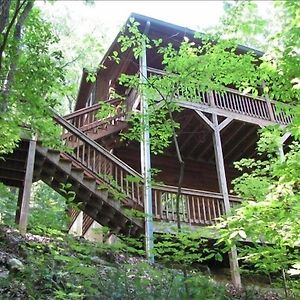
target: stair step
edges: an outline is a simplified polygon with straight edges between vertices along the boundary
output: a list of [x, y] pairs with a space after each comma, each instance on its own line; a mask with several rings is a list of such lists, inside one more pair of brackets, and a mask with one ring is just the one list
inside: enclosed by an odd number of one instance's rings
[[88, 177], [84, 175], [83, 180], [83, 184], [87, 187], [92, 191], [95, 191], [96, 187], [96, 179], [91, 177]]
[[54, 176], [54, 177], [56, 180], [61, 182], [64, 183], [68, 180], [69, 176], [69, 173], [67, 173], [61, 170], [56, 170], [56, 171], [53, 176]]
[[72, 160], [65, 156], [61, 155], [60, 156], [60, 161], [66, 163], [68, 163], [72, 164]]
[[60, 158], [60, 153], [55, 150], [55, 151], [50, 150], [52, 149], [48, 149], [47, 155], [47, 159], [52, 163], [57, 166], [59, 162]]
[[46, 157], [48, 152], [48, 148], [40, 146], [38, 143], [36, 146], [36, 150], [45, 157]]
[[81, 182], [83, 178], [84, 174], [83, 175], [83, 170], [78, 168], [74, 168], [72, 164], [70, 175], [77, 180]]
[[71, 171], [72, 166], [72, 162], [68, 159], [67, 159], [60, 157], [59, 162], [60, 167], [62, 167], [66, 173], [70, 173]]
[[53, 149], [49, 148], [48, 151], [48, 153], [59, 154], [60, 156], [61, 152], [62, 151], [55, 149]]
[[[122, 211], [126, 207], [133, 207], [128, 203], [123, 203], [117, 200], [113, 200], [113, 193], [110, 195], [108, 190], [99, 190], [98, 185], [102, 182], [97, 176], [79, 161], [80, 159], [60, 151], [46, 148], [38, 142], [35, 167], [35, 178], [42, 178], [45, 182], [62, 195], [66, 197], [66, 194], [61, 190], [63, 185], [67, 183], [71, 185], [70, 190], [76, 193], [74, 203], [81, 203], [80, 208], [86, 214], [102, 225], [107, 225], [111, 227], [112, 232], [117, 233], [140, 232], [143, 226], [143, 222], [133, 220]], [[99, 138], [100, 142], [105, 141], [107, 145], [113, 143], [118, 139], [116, 132], [126, 128], [121, 126], [119, 121], [114, 124], [108, 124], [102, 128], [95, 128], [94, 132], [86, 133], [91, 138]], [[127, 228], [133, 224], [133, 229]], [[78, 143], [73, 145], [78, 147]], [[84, 140], [82, 142], [79, 146], [83, 144]]]

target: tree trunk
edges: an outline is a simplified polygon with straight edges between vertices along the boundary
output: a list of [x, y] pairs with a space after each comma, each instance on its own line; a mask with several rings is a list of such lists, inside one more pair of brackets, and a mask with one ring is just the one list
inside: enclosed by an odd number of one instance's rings
[[[14, 41], [16, 45], [14, 51], [14, 56], [11, 63], [7, 74], [4, 80], [1, 93], [1, 111], [6, 112], [8, 108], [8, 101], [11, 88], [15, 75], [17, 66], [17, 62], [19, 58], [20, 54], [20, 48], [21, 50], [20, 44], [22, 36], [22, 29], [24, 25], [25, 21], [31, 10], [35, 1], [25, 1], [20, 5], [19, 11], [17, 5], [15, 14], [19, 12], [21, 8], [24, 4], [26, 2], [26, 4], [24, 8], [17, 19], [17, 22], [15, 27], [14, 36]], [[0, 53], [2, 58], [3, 53], [4, 52]], [[0, 49], [3, 51], [5, 49]], [[0, 67], [1, 70], [1, 64]]]
[[11, 0], [2, 0], [0, 3], [0, 34], [3, 35], [4, 30], [7, 25], [9, 18], [9, 13], [11, 2]]

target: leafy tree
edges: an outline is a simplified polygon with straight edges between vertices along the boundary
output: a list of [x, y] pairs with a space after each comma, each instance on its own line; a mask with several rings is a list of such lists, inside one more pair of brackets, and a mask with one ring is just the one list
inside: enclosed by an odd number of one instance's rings
[[38, 182], [34, 187], [33, 192], [33, 198], [31, 206], [31, 213], [29, 221], [29, 225], [32, 231], [38, 232], [40, 231], [55, 230], [62, 231], [67, 230], [67, 225], [68, 221], [67, 214], [67, 208], [66, 199], [60, 195], [48, 186], [42, 182]]
[[[293, 117], [292, 123], [284, 129], [277, 126], [262, 129], [260, 141], [256, 147], [261, 158], [257, 160], [243, 160], [236, 164], [237, 168], [244, 171], [243, 175], [234, 181], [234, 191], [244, 199], [241, 206], [229, 217], [225, 219], [221, 225], [222, 229], [222, 236], [221, 241], [227, 241], [228, 245], [239, 244], [240, 240], [246, 239], [251, 242], [251, 246], [241, 248], [241, 260], [252, 263], [258, 269], [265, 272], [276, 272], [289, 269], [293, 264], [297, 266], [299, 262], [299, 199], [299, 127], [300, 123], [299, 110], [300, 91], [299, 80], [300, 73], [299, 64], [300, 57], [299, 52], [299, 20], [300, 4], [296, 1], [277, 1], [274, 8], [280, 17], [277, 26], [277, 31], [269, 35], [267, 41], [269, 45], [262, 59], [261, 69], [263, 76], [262, 78], [268, 82], [265, 92], [273, 99], [289, 102], [289, 109]], [[282, 147], [281, 137], [289, 131], [292, 141], [287, 152], [283, 158], [278, 149]], [[234, 9], [248, 10], [237, 3]], [[254, 20], [261, 21], [259, 17], [253, 15]], [[228, 24], [234, 24], [230, 18]]]
[[[42, 14], [52, 25], [54, 34], [59, 37], [59, 41], [52, 46], [53, 50], [61, 52], [64, 59], [63, 65], [64, 73], [64, 82], [65, 88], [64, 92], [61, 96], [58, 91], [57, 97], [61, 97], [62, 113], [72, 112], [77, 95], [80, 78], [83, 68], [91, 74], [96, 73], [99, 66], [100, 60], [104, 52], [104, 45], [106, 45], [107, 39], [104, 29], [104, 26], [99, 19], [95, 20], [89, 20], [81, 12], [79, 13], [68, 3], [62, 8], [62, 3], [49, 3], [37, 3], [41, 10]], [[81, 6], [88, 5], [93, 6], [93, 1], [82, 1]], [[77, 26], [82, 23], [86, 24], [83, 26]]]
[[41, 18], [39, 10], [33, 6], [34, 1], [22, 0], [24, 1], [11, 1], [7, 0], [2, 2], [0, 14], [1, 14], [1, 35], [0, 60], [1, 64], [0, 75], [1, 106], [0, 117], [1, 131], [0, 135], [1, 143], [0, 152], [2, 153], [13, 150], [24, 129], [23, 125], [27, 125], [26, 131], [29, 130], [31, 134], [38, 134], [40, 138], [47, 142], [57, 143], [58, 137], [58, 130], [52, 124], [51, 113], [50, 109], [58, 106], [58, 100], [53, 95], [63, 88], [62, 82], [63, 78], [63, 72], [61, 63], [62, 57], [60, 52], [51, 50], [51, 45], [57, 42], [57, 37], [52, 34], [50, 24]]
[[4, 185], [4, 184], [0, 183], [0, 223], [3, 223], [12, 226], [14, 225], [15, 214], [17, 206], [17, 198], [16, 193], [14, 193], [11, 189]]

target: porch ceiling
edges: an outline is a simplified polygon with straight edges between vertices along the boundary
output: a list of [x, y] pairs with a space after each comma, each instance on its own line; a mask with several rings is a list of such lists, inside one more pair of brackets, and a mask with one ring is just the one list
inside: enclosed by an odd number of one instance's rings
[[[214, 162], [214, 153], [212, 129], [202, 120], [200, 116], [192, 110], [186, 109], [175, 115], [175, 120], [180, 123], [180, 128], [177, 132], [178, 136], [178, 141], [181, 152], [184, 158], [190, 159], [196, 161]], [[221, 131], [221, 137], [225, 164], [229, 165], [238, 160], [244, 157], [246, 158], [253, 157], [255, 154], [256, 143], [258, 139], [258, 126], [251, 124], [234, 120]], [[176, 156], [176, 150], [173, 142], [170, 147], [167, 149], [166, 154], [172, 156]], [[211, 118], [208, 114], [207, 118]]]

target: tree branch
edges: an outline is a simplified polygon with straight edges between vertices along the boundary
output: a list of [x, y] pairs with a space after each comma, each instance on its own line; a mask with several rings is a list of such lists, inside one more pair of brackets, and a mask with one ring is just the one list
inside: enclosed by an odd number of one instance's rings
[[64, 68], [76, 61], [80, 58], [81, 54], [79, 54], [79, 55], [70, 61], [67, 62], [60, 68]]

